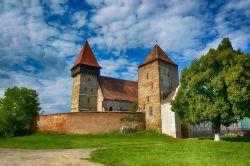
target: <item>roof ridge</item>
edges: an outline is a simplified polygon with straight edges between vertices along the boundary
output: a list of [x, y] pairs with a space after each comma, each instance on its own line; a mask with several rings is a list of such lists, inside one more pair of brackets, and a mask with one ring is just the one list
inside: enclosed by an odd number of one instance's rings
[[127, 81], [131, 82], [138, 83], [138, 81], [128, 80], [117, 78], [106, 76], [101, 76], [99, 77], [104, 77], [114, 79], [123, 81]]

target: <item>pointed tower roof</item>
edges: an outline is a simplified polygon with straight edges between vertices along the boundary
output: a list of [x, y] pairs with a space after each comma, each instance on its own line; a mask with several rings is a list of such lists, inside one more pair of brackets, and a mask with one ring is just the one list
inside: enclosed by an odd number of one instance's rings
[[141, 65], [138, 66], [140, 67], [146, 64], [147, 64], [156, 60], [161, 60], [165, 62], [170, 63], [177, 66], [168, 56], [159, 46], [157, 43], [152, 49], [149, 54]]
[[90, 67], [101, 68], [101, 67], [98, 63], [94, 55], [90, 46], [89, 45], [87, 40], [86, 40], [84, 45], [81, 50], [75, 62], [74, 61], [74, 66], [72, 67], [74, 67], [80, 64], [90, 66]]

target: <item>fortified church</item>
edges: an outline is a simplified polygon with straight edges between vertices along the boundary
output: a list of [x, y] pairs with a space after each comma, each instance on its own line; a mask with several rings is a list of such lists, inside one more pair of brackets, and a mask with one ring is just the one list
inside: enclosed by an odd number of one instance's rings
[[[170, 120], [172, 125], [164, 125], [166, 129], [171, 126], [176, 130], [177, 126], [176, 127], [177, 118], [174, 113], [170, 111], [170, 102], [174, 95], [179, 83], [178, 76], [178, 65], [173, 62], [157, 44], [153, 47], [149, 54], [145, 59], [138, 67], [138, 82], [102, 76], [100, 74], [101, 67], [97, 61], [91, 48], [87, 40], [85, 43], [80, 52], [71, 70], [71, 75], [73, 79], [71, 107], [71, 112], [76, 112], [95, 111], [99, 112], [114, 111], [129, 111], [133, 103], [137, 101], [139, 106], [138, 111], [145, 112], [146, 128], [161, 131], [164, 126], [162, 123], [162, 117], [164, 114], [164, 118], [173, 118], [168, 120]], [[178, 136], [178, 132], [174, 131], [174, 136]], [[164, 112], [165, 109], [169, 112]]]
[[[36, 118], [33, 125], [34, 130], [41, 132], [51, 132], [71, 134], [103, 134], [128, 131], [134, 130], [141, 131], [146, 129], [155, 130], [173, 137], [182, 138], [202, 136], [213, 134], [210, 123], [197, 125], [190, 125], [182, 124], [176, 113], [172, 112], [170, 102], [175, 96], [179, 82], [178, 77], [178, 67], [164, 52], [157, 44], [153, 47], [149, 54], [145, 59], [138, 67], [138, 82], [119, 79], [100, 75], [101, 66], [98, 63], [90, 46], [86, 41], [77, 58], [71, 70], [71, 75], [73, 79], [71, 106], [71, 112], [46, 115], [41, 115]], [[234, 124], [229, 127], [221, 127], [221, 133], [228, 133], [229, 131], [233, 133], [240, 133], [240, 125]], [[138, 102], [139, 107], [136, 113], [129, 111], [134, 102]]]

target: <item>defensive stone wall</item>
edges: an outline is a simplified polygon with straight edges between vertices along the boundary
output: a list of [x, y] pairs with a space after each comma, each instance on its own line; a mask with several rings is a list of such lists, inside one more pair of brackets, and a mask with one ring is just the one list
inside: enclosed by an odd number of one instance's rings
[[120, 112], [87, 112], [65, 113], [45, 115], [41, 115], [35, 118], [34, 119], [32, 126], [33, 129], [38, 132], [52, 132], [56, 133], [77, 134], [103, 134], [120, 132], [129, 131], [138, 131], [145, 130], [145, 117], [144, 113], [140, 112]]

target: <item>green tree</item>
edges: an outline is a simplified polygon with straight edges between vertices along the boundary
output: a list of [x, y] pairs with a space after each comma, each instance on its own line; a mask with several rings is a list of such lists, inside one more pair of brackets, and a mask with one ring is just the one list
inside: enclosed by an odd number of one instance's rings
[[4, 96], [4, 97], [0, 99], [0, 135], [5, 136], [10, 136], [23, 135], [29, 132], [29, 128], [30, 122], [31, 122], [33, 117], [39, 114], [40, 109], [39, 104], [38, 94], [35, 90], [26, 88], [22, 88], [14, 87], [13, 88], [9, 88], [5, 91]]
[[138, 102], [133, 102], [132, 107], [131, 105], [130, 111], [135, 112], [137, 111], [138, 107]]
[[215, 134], [215, 140], [219, 140], [220, 127], [221, 125], [228, 126], [231, 124], [236, 122], [244, 117], [250, 116], [250, 54], [243, 54], [240, 50], [234, 51], [229, 38], [224, 38], [217, 49], [210, 49], [208, 53], [199, 59], [192, 61], [191, 66], [182, 70], [180, 81], [181, 83], [174, 101], [172, 101], [172, 110], [178, 114], [184, 123], [193, 124], [198, 124], [211, 122], [213, 131]]

